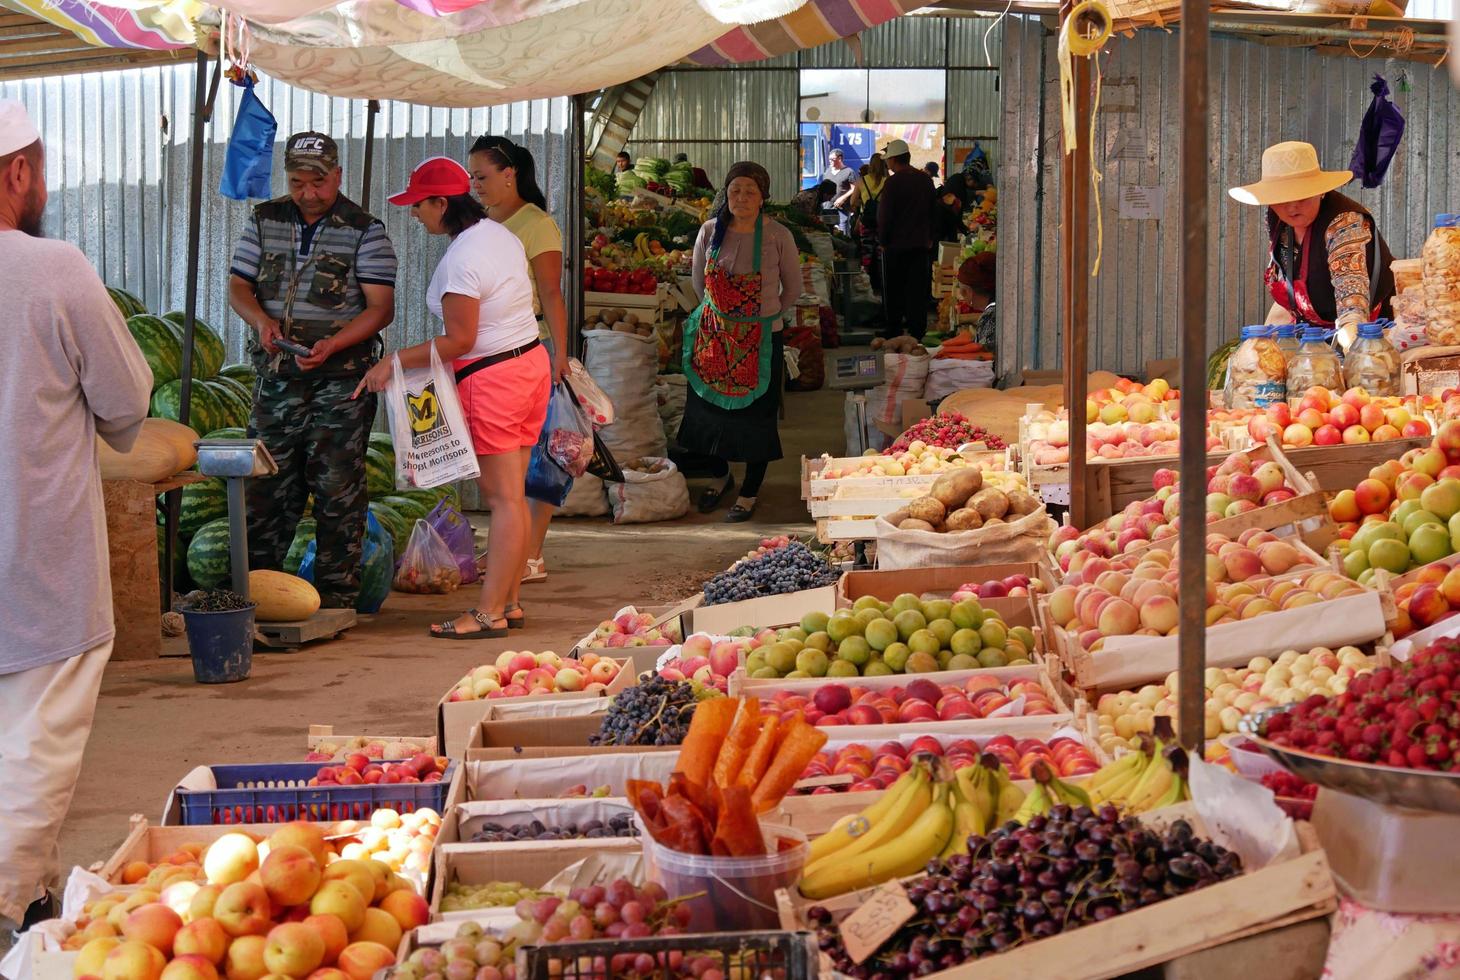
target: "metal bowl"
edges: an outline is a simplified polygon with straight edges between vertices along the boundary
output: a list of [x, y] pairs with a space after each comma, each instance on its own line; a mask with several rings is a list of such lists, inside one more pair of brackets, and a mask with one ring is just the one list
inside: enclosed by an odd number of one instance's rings
[[1347, 761], [1275, 744], [1261, 735], [1268, 719], [1281, 712], [1290, 710], [1290, 705], [1259, 711], [1242, 719], [1238, 730], [1253, 740], [1265, 753], [1297, 776], [1326, 788], [1383, 804], [1430, 811], [1460, 814], [1460, 773], [1416, 770]]

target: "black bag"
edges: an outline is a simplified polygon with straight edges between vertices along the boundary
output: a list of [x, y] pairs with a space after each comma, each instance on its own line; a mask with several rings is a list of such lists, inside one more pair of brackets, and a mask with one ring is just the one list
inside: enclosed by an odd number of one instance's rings
[[[601, 438], [595, 426], [593, 432], [594, 452], [585, 472], [609, 482], [625, 483], [623, 471], [610, 451]], [[565, 387], [574, 404], [582, 409], [581, 403], [571, 384], [566, 384]]]
[[[878, 188], [878, 192], [874, 195], [869, 192], [862, 204], [860, 218], [863, 226], [869, 233], [876, 230], [879, 199], [881, 191], [885, 186], [885, 181], [883, 186]], [[864, 181], [863, 188], [867, 187]]]

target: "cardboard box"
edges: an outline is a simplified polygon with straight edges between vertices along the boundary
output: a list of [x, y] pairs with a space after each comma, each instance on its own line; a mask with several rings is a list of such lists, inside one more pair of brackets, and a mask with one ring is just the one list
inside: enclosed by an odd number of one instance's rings
[[[651, 751], [635, 750], [611, 753], [564, 749], [538, 755], [526, 754], [522, 757], [466, 762], [461, 795], [458, 803], [476, 800], [529, 799], [564, 799], [567, 791], [576, 788], [585, 793], [607, 785], [610, 796], [624, 796], [628, 779], [640, 779], [667, 782], [678, 760], [678, 746]], [[523, 758], [533, 758], [532, 766], [524, 765]]]
[[[448, 691], [438, 702], [438, 738], [446, 755], [459, 758], [464, 751], [474, 726], [482, 720], [489, 705], [495, 703], [495, 698], [454, 702], [446, 700], [452, 692]], [[531, 701], [542, 703], [562, 700], [604, 697], [610, 698], [637, 681], [637, 675], [626, 660], [620, 660], [621, 669], [602, 695], [577, 692], [532, 696]]]
[[[433, 922], [440, 921], [445, 914], [460, 919], [505, 918], [504, 926], [516, 921], [516, 913], [509, 907], [497, 911], [503, 916], [492, 916], [489, 910], [479, 910], [474, 914], [442, 913], [441, 908], [449, 886], [453, 883], [482, 884], [495, 881], [518, 882], [530, 888], [540, 888], [565, 870], [581, 861], [596, 863], [594, 853], [560, 847], [561, 842], [539, 842], [537, 846], [524, 848], [442, 849], [437, 852], [431, 882], [430, 907]], [[638, 863], [631, 853], [618, 852], [609, 857], [615, 875]], [[587, 874], [593, 876], [592, 868], [584, 868]]]
[[721, 635], [726, 635], [743, 626], [774, 627], [795, 624], [808, 612], [824, 612], [829, 614], [835, 611], [835, 586], [827, 586], [780, 595], [707, 606], [700, 604], [689, 613], [693, 631]]
[[1436, 395], [1448, 388], [1460, 388], [1460, 346], [1426, 346], [1407, 350], [1401, 353], [1401, 393], [1405, 395]]

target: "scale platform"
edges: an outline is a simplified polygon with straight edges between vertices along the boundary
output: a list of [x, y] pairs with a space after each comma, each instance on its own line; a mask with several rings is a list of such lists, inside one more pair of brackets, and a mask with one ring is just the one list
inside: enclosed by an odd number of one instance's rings
[[256, 622], [255, 627], [255, 646], [264, 650], [292, 652], [313, 641], [335, 639], [357, 624], [357, 613], [352, 609], [319, 609], [310, 619], [288, 622]]

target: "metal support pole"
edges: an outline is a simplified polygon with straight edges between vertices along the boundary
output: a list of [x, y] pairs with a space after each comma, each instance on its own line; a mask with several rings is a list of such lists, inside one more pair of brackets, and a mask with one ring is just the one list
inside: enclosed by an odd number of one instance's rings
[[375, 117], [380, 110], [380, 104], [376, 99], [367, 100], [361, 189], [359, 202], [362, 209], [369, 210], [373, 171]]
[[575, 95], [570, 98], [570, 118], [568, 122], [568, 140], [570, 151], [567, 185], [566, 229], [568, 242], [567, 297], [567, 334], [569, 354], [581, 358], [581, 332], [584, 316], [584, 299], [583, 250], [586, 231], [584, 223], [584, 171], [586, 160], [584, 119], [586, 108], [585, 95]]
[[[1061, 209], [1061, 299], [1065, 384], [1065, 402], [1068, 410], [1070, 463], [1070, 521], [1081, 529], [1089, 524], [1086, 491], [1087, 454], [1085, 404], [1088, 392], [1088, 357], [1090, 193], [1089, 119], [1091, 114], [1090, 67], [1089, 58], [1075, 57], [1072, 64], [1075, 94], [1075, 117], [1080, 146], [1075, 152], [1062, 152]], [[1068, 3], [1062, 11], [1062, 23], [1070, 15]]]
[[[189, 424], [194, 345], [200, 252], [200, 234], [205, 126], [209, 112], [208, 83], [208, 55], [199, 49], [195, 62], [195, 81], [189, 186], [188, 221], [183, 338], [181, 348], [181, 378], [179, 422]], [[170, 609], [172, 600], [174, 556], [177, 546], [181, 490], [172, 490], [165, 497], [165, 537], [162, 600], [163, 611]]]
[[231, 477], [226, 480], [229, 517], [232, 591], [246, 601], [249, 599], [248, 565], [248, 539], [244, 492], [245, 478]]
[[1181, 127], [1179, 165], [1181, 247], [1179, 257], [1178, 307], [1181, 312], [1181, 359], [1180, 494], [1179, 563], [1180, 598], [1178, 715], [1180, 742], [1191, 752], [1201, 754], [1204, 738], [1204, 689], [1206, 610], [1205, 525], [1199, 518], [1205, 511], [1206, 465], [1205, 423], [1207, 396], [1205, 372], [1206, 346], [1208, 237], [1209, 0], [1182, 0], [1180, 35]]

